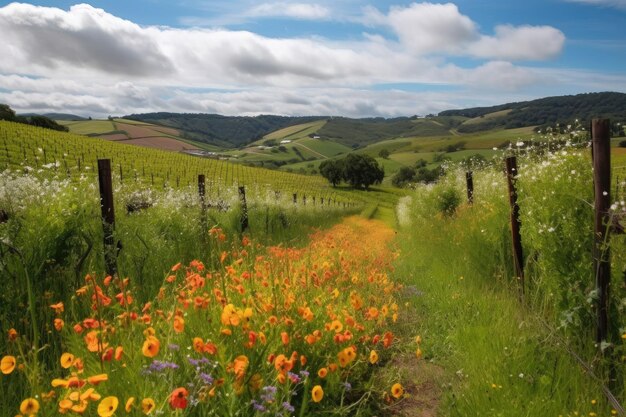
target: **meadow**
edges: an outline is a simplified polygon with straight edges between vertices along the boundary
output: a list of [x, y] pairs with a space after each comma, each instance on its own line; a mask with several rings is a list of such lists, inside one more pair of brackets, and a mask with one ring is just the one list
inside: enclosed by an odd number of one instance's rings
[[[88, 416], [143, 415], [235, 416], [294, 415], [372, 416], [376, 415], [533, 416], [623, 415], [626, 344], [626, 238], [612, 235], [611, 334], [601, 345], [594, 338], [596, 299], [593, 267], [593, 191], [590, 152], [585, 131], [515, 142], [499, 152], [487, 148], [503, 138], [484, 138], [487, 160], [474, 170], [474, 204], [465, 201], [465, 168], [454, 161], [444, 162], [445, 174], [438, 183], [405, 189], [375, 188], [368, 192], [329, 186], [322, 178], [261, 169], [0, 122], [0, 210], [0, 267], [3, 278], [0, 306], [0, 416], [84, 415]], [[111, 158], [116, 218], [114, 237], [118, 276], [105, 274], [103, 232], [95, 167], [97, 158]], [[503, 157], [518, 156], [518, 187], [526, 277], [523, 298], [512, 265], [508, 194]], [[613, 217], [625, 218], [626, 153], [613, 149]], [[237, 186], [246, 188], [249, 229], [241, 230], [243, 209]], [[394, 150], [400, 156], [419, 146], [417, 139], [403, 139]], [[197, 174], [208, 178], [204, 203], [198, 195]], [[419, 142], [420, 150], [431, 151], [447, 139]]]

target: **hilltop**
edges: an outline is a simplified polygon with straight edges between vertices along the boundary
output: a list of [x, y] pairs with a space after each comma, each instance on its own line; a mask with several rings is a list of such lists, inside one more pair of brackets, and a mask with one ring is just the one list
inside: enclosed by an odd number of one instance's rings
[[603, 92], [567, 96], [549, 97], [531, 101], [510, 103], [495, 106], [450, 110], [444, 111], [436, 115], [389, 118], [357, 118], [322, 116], [307, 116], [297, 117], [265, 115], [251, 117], [204, 114], [154, 113], [127, 115], [126, 119], [161, 125], [179, 130], [184, 138], [225, 148], [242, 148], [276, 131], [292, 126], [304, 125], [311, 122], [326, 121], [320, 124], [318, 129], [307, 133], [354, 149], [385, 140], [410, 137], [428, 137], [465, 134], [490, 131], [496, 129], [515, 129], [527, 127], [540, 128], [562, 124], [573, 124], [577, 119], [584, 125], [595, 116], [609, 117], [615, 121], [626, 121], [626, 93]]

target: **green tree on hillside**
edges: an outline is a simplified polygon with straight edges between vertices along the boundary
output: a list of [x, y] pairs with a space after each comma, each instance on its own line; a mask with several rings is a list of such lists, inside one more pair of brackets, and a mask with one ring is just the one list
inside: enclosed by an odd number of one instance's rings
[[15, 121], [16, 119], [16, 115], [15, 111], [5, 104], [0, 104], [0, 120]]
[[343, 176], [346, 181], [355, 188], [361, 188], [368, 189], [371, 184], [380, 184], [384, 177], [384, 171], [374, 158], [368, 155], [349, 154], [343, 161]]
[[416, 172], [414, 168], [408, 167], [402, 167], [392, 178], [392, 184], [397, 187], [402, 187], [411, 182], [415, 180]]
[[321, 175], [325, 178], [335, 187], [342, 181], [343, 177], [343, 164], [341, 160], [325, 160], [320, 164], [319, 169]]
[[382, 149], [379, 153], [379, 156], [384, 159], [388, 159], [390, 155], [390, 154], [389, 150], [385, 148], [386, 149]]

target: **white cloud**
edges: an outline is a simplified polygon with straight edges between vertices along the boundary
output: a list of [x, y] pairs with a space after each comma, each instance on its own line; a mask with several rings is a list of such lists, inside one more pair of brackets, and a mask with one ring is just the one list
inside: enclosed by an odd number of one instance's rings
[[626, 0], [567, 0], [571, 2], [581, 3], [593, 5], [618, 8], [619, 9], [626, 9]]
[[387, 15], [373, 8], [366, 8], [363, 21], [370, 26], [388, 26], [397, 35], [400, 42], [409, 50], [417, 54], [440, 54], [469, 55], [474, 57], [501, 60], [542, 60], [556, 56], [562, 50], [565, 40], [564, 34], [559, 30], [549, 26], [519, 26], [503, 25], [495, 27], [495, 36], [481, 35], [478, 29], [478, 25], [467, 16], [463, 15], [454, 3], [436, 4], [426, 3], [413, 3], [406, 7], [392, 7]]
[[305, 20], [315, 20], [328, 18], [330, 14], [330, 9], [321, 5], [304, 3], [287, 3], [278, 2], [274, 3], [263, 3], [254, 7], [245, 14], [255, 17], [288, 17]]
[[[176, 29], [167, 27], [141, 26], [85, 4], [74, 6], [67, 10], [14, 3], [0, 8], [0, 58], [0, 99], [20, 111], [69, 111], [92, 116], [119, 115], [149, 111], [214, 112], [231, 115], [264, 113], [363, 116], [393, 116], [429, 113], [462, 105], [463, 100], [484, 100], [480, 104], [495, 104], [514, 95], [524, 96], [536, 86], [558, 84], [559, 77], [545, 71], [512, 64], [507, 60], [548, 58], [559, 52], [563, 34], [550, 27], [497, 27], [493, 36], [481, 35], [476, 24], [453, 5], [413, 4], [406, 8], [394, 7], [386, 14], [370, 8], [366, 13], [366, 20], [374, 32], [382, 26], [396, 32], [397, 39], [385, 38], [386, 32], [365, 34], [361, 40], [337, 41], [321, 38], [270, 38], [246, 31], [192, 28]], [[371, 86], [395, 83], [449, 85], [450, 91], [436, 93], [378, 90]], [[448, 55], [468, 55], [481, 58], [474, 67], [462, 68], [448, 62]]]
[[469, 51], [473, 56], [486, 58], [495, 57], [500, 59], [515, 60], [542, 60], [556, 56], [561, 52], [565, 41], [565, 37], [561, 31], [549, 26], [525, 26], [515, 27], [508, 25], [496, 26], [495, 32], [495, 36], [481, 36], [480, 39], [469, 46]]
[[405, 8], [399, 7], [392, 7], [388, 15], [383, 14], [372, 8], [366, 9], [366, 20], [373, 24], [385, 24], [391, 27], [403, 44], [412, 51], [422, 54], [436, 52], [458, 52], [462, 46], [477, 36], [476, 24], [469, 18], [460, 13], [457, 6], [451, 3], [446, 4], [414, 3]]

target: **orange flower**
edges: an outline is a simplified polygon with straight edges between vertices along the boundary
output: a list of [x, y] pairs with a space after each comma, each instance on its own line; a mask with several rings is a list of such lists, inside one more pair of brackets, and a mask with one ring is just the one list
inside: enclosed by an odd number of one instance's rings
[[289, 336], [287, 332], [281, 332], [281, 340], [283, 345], [285, 345], [289, 344]]
[[99, 417], [112, 417], [115, 412], [119, 404], [118, 398], [114, 396], [110, 396], [103, 399], [98, 406], [97, 410]]
[[0, 362], [0, 370], [3, 374], [7, 375], [13, 372], [14, 369], [16, 365], [16, 358], [13, 356], [4, 356]]
[[249, 359], [244, 355], [239, 355], [234, 361], [233, 366], [233, 370], [235, 374], [237, 379], [243, 378], [245, 374], [246, 368], [248, 367], [249, 363]]
[[144, 356], [151, 358], [155, 357], [159, 352], [160, 347], [160, 343], [158, 339], [153, 336], [149, 336], [144, 342], [142, 348], [142, 352]]
[[100, 349], [101, 346], [103, 349], [109, 344], [100, 343], [98, 336], [98, 331], [94, 330], [92, 330], [85, 335], [84, 340], [87, 346], [87, 349], [91, 352], [98, 352]]
[[64, 370], [69, 368], [73, 365], [75, 358], [71, 353], [63, 353], [61, 356], [60, 360], [61, 366]]
[[324, 393], [323, 388], [319, 385], [317, 385], [313, 387], [311, 394], [313, 401], [317, 403], [321, 401], [323, 399]]
[[176, 317], [175, 315], [173, 327], [176, 333], [182, 333], [184, 330], [184, 326], [185, 322], [183, 318], [182, 317], [177, 315]]
[[28, 398], [23, 401], [22, 402], [20, 406], [20, 411], [21, 413], [26, 415], [30, 415], [38, 413], [40, 406], [38, 400], [37, 400], [33, 398]]
[[275, 358], [274, 363], [275, 369], [280, 372], [283, 373], [290, 371], [292, 369], [293, 365], [292, 361], [282, 354], [280, 354]]
[[57, 331], [61, 331], [62, 330], [64, 326], [64, 322], [62, 319], [58, 318], [54, 319], [54, 326]]
[[62, 302], [57, 303], [49, 306], [55, 311], [56, 314], [60, 314], [64, 312], [64, 303]]
[[8, 337], [9, 341], [13, 341], [17, 339], [18, 335], [18, 333], [14, 328], [10, 328], [8, 332]]
[[386, 332], [383, 337], [383, 345], [386, 349], [387, 348], [392, 344], [394, 337], [392, 333], [390, 332]]
[[223, 325], [227, 325], [238, 326], [240, 323], [240, 317], [236, 309], [233, 304], [229, 304], [224, 307], [221, 316], [221, 321]]
[[327, 376], [328, 370], [327, 368], [323, 367], [318, 370], [318, 376], [323, 379]]
[[90, 384], [95, 386], [101, 383], [108, 380], [108, 375], [106, 374], [99, 374], [87, 378], [87, 382]]
[[374, 364], [378, 362], [379, 357], [376, 351], [374, 350], [373, 349], [370, 353], [369, 358], [369, 362], [372, 364]]
[[391, 395], [395, 398], [397, 399], [403, 396], [404, 392], [404, 390], [401, 384], [399, 383], [395, 383], [391, 388]]
[[144, 398], [141, 402], [141, 404], [142, 412], [147, 415], [151, 413], [155, 408], [156, 406], [155, 401], [151, 398]]
[[333, 320], [330, 326], [332, 331], [333, 330], [337, 333], [341, 332], [343, 330], [343, 326], [341, 322], [338, 320]]
[[121, 359], [123, 355], [123, 348], [122, 346], [118, 346], [115, 350], [114, 358], [118, 361], [121, 360]]
[[169, 402], [171, 409], [185, 409], [187, 406], [187, 401], [188, 391], [184, 387], [180, 387], [175, 389], [170, 396]]

